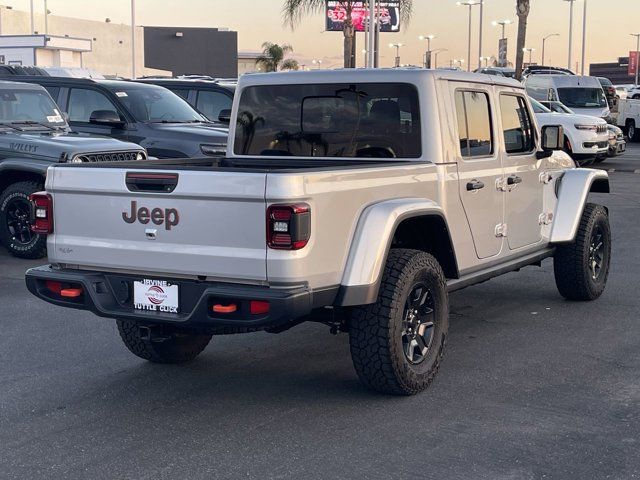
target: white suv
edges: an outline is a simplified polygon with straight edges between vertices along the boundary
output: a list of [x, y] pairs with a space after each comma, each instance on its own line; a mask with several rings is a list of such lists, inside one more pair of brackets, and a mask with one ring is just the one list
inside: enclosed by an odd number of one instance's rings
[[565, 137], [564, 149], [580, 166], [592, 163], [596, 158], [606, 156], [609, 148], [609, 131], [607, 122], [603, 118], [553, 111], [534, 99], [530, 98], [535, 114], [540, 126], [551, 125], [562, 125]]

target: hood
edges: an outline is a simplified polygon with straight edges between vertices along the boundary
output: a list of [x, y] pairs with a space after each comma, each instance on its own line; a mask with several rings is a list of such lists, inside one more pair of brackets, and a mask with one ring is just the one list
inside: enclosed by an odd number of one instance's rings
[[574, 128], [574, 124], [584, 124], [591, 125], [606, 124], [606, 121], [602, 118], [592, 116], [575, 114], [553, 113], [537, 113], [536, 117], [541, 126], [561, 124], [564, 127], [569, 127]]
[[207, 124], [158, 123], [147, 123], [148, 127], [157, 131], [162, 132], [175, 138], [179, 136], [181, 140], [192, 140], [196, 142], [206, 143], [209, 142], [226, 144], [229, 132], [228, 128]]
[[123, 151], [145, 151], [139, 145], [110, 138], [91, 135], [63, 132], [16, 132], [0, 133], [0, 150], [18, 155], [34, 155], [58, 159], [65, 158], [70, 158], [78, 154]]
[[602, 118], [606, 117], [610, 115], [610, 109], [607, 107], [583, 108], [578, 108], [570, 107], [576, 114], [595, 117]]

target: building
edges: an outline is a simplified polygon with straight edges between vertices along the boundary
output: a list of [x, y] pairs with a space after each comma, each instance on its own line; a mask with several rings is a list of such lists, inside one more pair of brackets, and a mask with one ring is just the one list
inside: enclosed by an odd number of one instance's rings
[[238, 76], [238, 39], [237, 32], [214, 28], [151, 27], [144, 27], [144, 54], [145, 68], [150, 68], [168, 71], [174, 75], [188, 75], [192, 74], [207, 75], [214, 77], [231, 78]]
[[629, 57], [619, 57], [617, 62], [605, 63], [598, 63], [590, 64], [590, 75], [595, 76], [609, 78], [614, 85], [620, 85], [633, 84], [636, 77], [628, 74], [629, 61]]
[[[31, 13], [0, 5], [0, 65], [4, 57], [4, 64], [21, 62], [23, 66], [60, 67], [81, 67], [107, 75], [130, 77], [132, 72], [131, 24], [116, 24], [107, 18], [103, 21], [88, 20], [54, 15], [35, 12], [34, 33], [30, 35]], [[216, 28], [197, 28], [137, 26], [135, 30], [136, 76], [162, 75], [199, 74], [217, 77], [237, 77], [239, 65], [247, 62], [238, 58], [238, 46], [237, 32]], [[258, 70], [250, 67], [240, 68], [241, 72]]]
[[55, 67], [83, 68], [83, 54], [91, 51], [93, 43], [89, 39], [39, 35], [5, 35], [0, 37], [0, 64], [11, 65], [43, 65]]
[[258, 64], [258, 59], [264, 55], [260, 52], [238, 52], [238, 74], [241, 75], [245, 73], [250, 73], [257, 72], [261, 71], [261, 67]]

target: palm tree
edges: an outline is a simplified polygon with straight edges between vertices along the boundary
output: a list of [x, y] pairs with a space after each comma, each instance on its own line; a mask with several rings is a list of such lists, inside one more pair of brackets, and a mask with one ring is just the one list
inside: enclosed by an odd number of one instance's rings
[[516, 50], [516, 78], [520, 79], [522, 74], [524, 55], [524, 50], [526, 43], [526, 37], [527, 21], [530, 10], [530, 0], [517, 0], [518, 30]]
[[[326, 0], [284, 0], [283, 13], [285, 21], [294, 29], [303, 17], [310, 14], [324, 12], [326, 5]], [[355, 6], [363, 1], [361, 0], [342, 0], [338, 3], [345, 11], [346, 15], [343, 28], [344, 40], [344, 68], [355, 68], [356, 64], [355, 51], [355, 30], [352, 19], [352, 13]], [[403, 22], [408, 23], [412, 15], [413, 7], [413, 0], [400, 0], [400, 17]], [[373, 0], [369, 1], [373, 4]]]
[[280, 69], [287, 70], [297, 70], [299, 66], [297, 61], [293, 59], [284, 59], [286, 54], [293, 52], [293, 48], [287, 44], [280, 45], [269, 42], [264, 42], [262, 45], [263, 53], [256, 61], [257, 65], [262, 65], [267, 72], [274, 72]]

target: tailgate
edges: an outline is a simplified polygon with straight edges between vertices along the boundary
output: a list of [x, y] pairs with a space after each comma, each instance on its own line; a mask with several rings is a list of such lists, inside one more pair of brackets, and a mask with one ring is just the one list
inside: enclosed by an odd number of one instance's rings
[[266, 280], [265, 173], [212, 171], [208, 170], [174, 170], [70, 167], [55, 167], [49, 170], [46, 190], [53, 194], [54, 210], [54, 232], [49, 238], [48, 248], [50, 262], [82, 267], [121, 270], [144, 273], [169, 274], [215, 278], [260, 281]]

